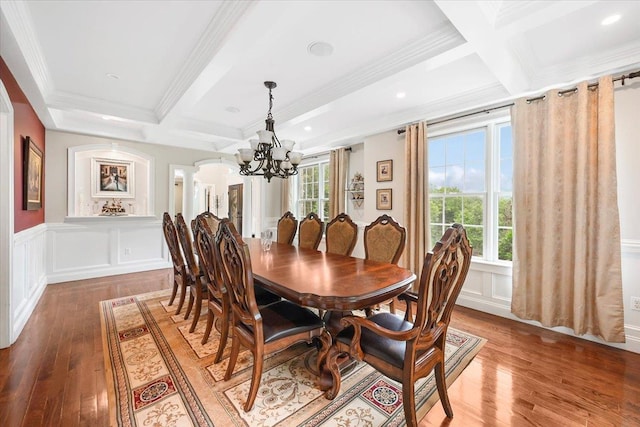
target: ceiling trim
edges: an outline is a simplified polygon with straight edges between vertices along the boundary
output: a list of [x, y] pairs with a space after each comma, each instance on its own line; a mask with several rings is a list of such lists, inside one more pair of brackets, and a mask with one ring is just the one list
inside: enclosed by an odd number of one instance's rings
[[31, 74], [43, 97], [53, 92], [53, 83], [42, 51], [35, 32], [32, 19], [25, 2], [12, 0], [1, 0], [0, 7], [4, 15], [23, 57], [26, 64]]
[[103, 100], [69, 93], [60, 91], [52, 94], [45, 100], [49, 108], [70, 111], [88, 111], [100, 115], [106, 115], [144, 123], [158, 124], [158, 119], [153, 111], [124, 105]]
[[216, 54], [223, 46], [223, 42], [232, 31], [235, 26], [249, 8], [253, 7], [253, 2], [245, 1], [225, 1], [221, 5], [212, 19], [195, 47], [191, 52], [184, 66], [172, 82], [155, 109], [155, 113], [160, 120], [164, 119], [177, 104], [186, 92], [207, 67]]
[[[311, 93], [301, 97], [299, 101], [290, 104], [278, 110], [278, 121], [282, 125], [286, 122], [344, 96], [408, 68], [465, 43], [464, 39], [460, 35], [452, 26], [447, 25], [427, 36], [419, 38], [392, 52], [388, 52], [375, 61], [369, 63], [346, 75], [327, 84]], [[264, 117], [245, 127], [242, 131], [245, 138], [249, 138], [258, 129], [263, 127]]]

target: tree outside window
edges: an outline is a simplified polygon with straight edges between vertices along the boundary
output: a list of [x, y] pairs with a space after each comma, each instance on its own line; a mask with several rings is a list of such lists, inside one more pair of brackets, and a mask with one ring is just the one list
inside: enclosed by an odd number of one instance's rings
[[298, 218], [303, 218], [311, 212], [317, 213], [324, 222], [329, 216], [329, 162], [322, 162], [316, 164], [298, 167], [299, 171], [297, 182], [297, 192], [298, 196], [297, 209], [297, 214]]

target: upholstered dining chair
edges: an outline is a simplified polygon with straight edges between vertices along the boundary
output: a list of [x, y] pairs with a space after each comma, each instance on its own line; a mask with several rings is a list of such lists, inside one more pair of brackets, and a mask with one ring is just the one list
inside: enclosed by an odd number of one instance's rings
[[220, 361], [227, 343], [229, 329], [230, 311], [230, 306], [229, 297], [224, 282], [224, 275], [223, 268], [218, 249], [216, 245], [215, 237], [218, 230], [220, 221], [215, 226], [215, 231], [210, 226], [211, 222], [204, 217], [198, 215], [196, 226], [196, 246], [201, 266], [207, 278], [207, 286], [208, 292], [207, 309], [208, 311], [206, 328], [201, 343], [205, 344], [208, 340], [216, 317], [219, 321], [220, 335], [219, 344], [214, 361], [215, 364]]
[[173, 304], [178, 291], [180, 289], [180, 295], [176, 314], [179, 313], [183, 305], [186, 294], [187, 278], [186, 266], [180, 248], [176, 228], [170, 215], [168, 212], [164, 212], [163, 217], [163, 233], [171, 256], [173, 267], [173, 275], [174, 277], [172, 293], [169, 301], [169, 305]]
[[176, 214], [176, 222], [178, 237], [182, 247], [182, 251], [187, 264], [187, 283], [189, 290], [189, 299], [184, 318], [185, 320], [189, 318], [195, 302], [194, 317], [189, 332], [193, 332], [199, 319], [202, 305], [202, 300], [207, 298], [206, 278], [204, 278], [200, 269], [194, 253], [192, 236], [181, 213]]
[[[452, 311], [469, 269], [472, 251], [463, 226], [454, 223], [426, 256], [421, 275], [420, 285], [417, 293], [405, 293], [400, 296], [408, 303], [405, 317], [390, 313], [378, 313], [368, 318], [347, 316], [340, 321], [346, 328], [337, 335], [335, 342], [337, 352], [333, 352], [328, 363], [336, 363], [340, 352], [348, 352], [357, 359], [367, 363], [388, 377], [402, 383], [404, 412], [408, 426], [417, 426], [414, 390], [415, 381], [426, 376], [434, 369], [439, 397], [447, 417], [452, 418], [453, 413], [447, 394], [444, 359], [447, 331]], [[415, 320], [412, 311], [412, 304], [416, 304]]]
[[[388, 263], [397, 264], [405, 247], [406, 239], [406, 230], [390, 216], [383, 214], [374, 221], [365, 227], [364, 234], [365, 259]], [[395, 314], [395, 300], [390, 300], [390, 311]], [[366, 314], [371, 315], [370, 310]]]
[[323, 223], [315, 212], [311, 212], [300, 222], [298, 236], [299, 241], [298, 245], [300, 248], [317, 249], [322, 238], [323, 232]]
[[249, 411], [253, 406], [261, 379], [264, 355], [283, 350], [298, 342], [310, 342], [321, 334], [323, 327], [323, 322], [316, 314], [285, 299], [259, 308], [255, 299], [250, 255], [248, 247], [231, 222], [223, 220], [220, 225], [219, 234], [221, 255], [227, 277], [227, 282], [231, 305], [232, 349], [224, 379], [229, 380], [232, 376], [241, 346], [249, 349], [253, 355], [253, 368], [250, 388], [244, 410]]
[[357, 239], [357, 226], [346, 213], [340, 213], [326, 225], [326, 252], [349, 256], [351, 255], [355, 247]]
[[287, 211], [278, 221], [277, 226], [277, 242], [280, 243], [291, 245], [293, 242], [296, 232], [298, 226], [298, 222], [294, 216], [291, 212]]

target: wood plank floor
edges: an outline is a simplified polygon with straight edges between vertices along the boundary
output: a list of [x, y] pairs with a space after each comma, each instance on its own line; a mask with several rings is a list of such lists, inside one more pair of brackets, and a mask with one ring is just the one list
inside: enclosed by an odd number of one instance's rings
[[[470, 365], [448, 389], [455, 417], [448, 420], [438, 402], [420, 423], [424, 426], [640, 426], [640, 355], [619, 350], [471, 310], [459, 307], [454, 312], [452, 326], [487, 338], [488, 342]], [[17, 342], [8, 349], [0, 350], [0, 426], [109, 426], [106, 388], [98, 302], [102, 300], [137, 294], [169, 287], [170, 269], [49, 285]]]

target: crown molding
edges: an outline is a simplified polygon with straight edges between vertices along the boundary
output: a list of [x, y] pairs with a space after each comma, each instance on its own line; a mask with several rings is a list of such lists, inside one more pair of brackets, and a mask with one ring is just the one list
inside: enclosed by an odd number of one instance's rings
[[8, 25], [17, 43], [26, 64], [40, 92], [44, 98], [54, 90], [51, 77], [34, 29], [33, 23], [25, 2], [12, 0], [1, 0], [0, 7]]
[[253, 7], [253, 2], [247, 1], [225, 1], [221, 5], [207, 27], [203, 34], [190, 54], [184, 66], [172, 82], [155, 109], [156, 116], [161, 120], [165, 118], [222, 47], [225, 39], [231, 32], [233, 28], [249, 8]]
[[154, 111], [145, 109], [138, 108], [103, 100], [74, 94], [66, 92], [59, 91], [50, 95], [46, 100], [48, 107], [65, 111], [88, 111], [96, 114], [112, 116], [134, 121], [145, 123], [158, 124], [158, 119]]
[[[385, 53], [377, 60], [361, 66], [355, 71], [325, 85], [311, 93], [303, 95], [297, 101], [278, 109], [278, 122], [283, 123], [303, 114], [316, 109], [337, 99], [422, 62], [465, 43], [463, 37], [450, 25], [446, 25], [432, 34], [417, 39], [394, 51]], [[243, 129], [243, 134], [246, 139], [263, 126], [264, 119], [260, 118]]]

